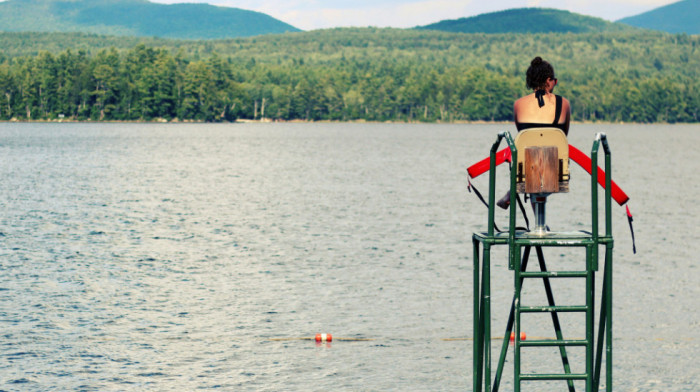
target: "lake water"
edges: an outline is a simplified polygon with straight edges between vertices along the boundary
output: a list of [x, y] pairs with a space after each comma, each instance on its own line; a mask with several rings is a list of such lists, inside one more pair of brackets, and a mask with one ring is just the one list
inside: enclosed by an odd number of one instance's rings
[[[506, 125], [317, 124], [6, 124], [0, 124], [0, 391], [234, 390], [253, 391], [459, 391], [471, 389], [472, 345], [470, 340], [445, 341], [472, 337], [472, 232], [485, 229], [486, 210], [467, 189], [465, 167], [486, 156], [497, 132], [513, 128]], [[639, 252], [634, 256], [623, 207], [614, 206], [615, 264], [615, 391], [700, 391], [700, 314], [699, 310], [700, 198], [700, 125], [573, 125], [569, 142], [589, 153], [595, 132], [606, 131], [612, 148], [614, 177], [630, 196]], [[547, 208], [552, 229], [589, 228], [589, 176], [576, 166], [569, 195], [553, 195]], [[494, 336], [503, 332], [512, 290], [512, 276], [497, 253], [493, 266]], [[372, 338], [319, 344], [300, 338], [328, 332], [339, 338]], [[562, 383], [544, 386], [530, 383], [525, 391], [565, 390]], [[577, 302], [571, 293], [554, 288], [559, 303]], [[475, 184], [486, 191], [487, 178], [477, 178]], [[564, 327], [577, 331], [577, 321], [565, 321]], [[510, 390], [511, 375], [505, 375], [504, 390]], [[553, 335], [547, 319], [542, 333]], [[499, 213], [498, 221], [505, 227], [506, 213]], [[530, 335], [539, 333], [539, 324], [532, 324]], [[551, 266], [567, 254], [554, 254]], [[530, 361], [545, 363], [544, 354]]]

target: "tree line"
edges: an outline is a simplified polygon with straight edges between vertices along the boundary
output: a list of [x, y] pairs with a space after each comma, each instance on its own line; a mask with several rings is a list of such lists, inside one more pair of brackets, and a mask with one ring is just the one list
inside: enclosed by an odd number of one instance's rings
[[[232, 121], [240, 119], [365, 121], [511, 121], [513, 100], [526, 93], [524, 72], [533, 53], [543, 55], [554, 63], [560, 83], [557, 92], [568, 97], [572, 103], [574, 120], [624, 122], [700, 122], [699, 38], [658, 34], [576, 35], [568, 34], [510, 35], [517, 43], [498, 41], [491, 36], [373, 29], [337, 29], [326, 31], [237, 40], [180, 42], [169, 47], [168, 41], [155, 40], [125, 48], [79, 49], [0, 57], [0, 120], [36, 120], [151, 121], [155, 120]], [[515, 54], [513, 45], [519, 45], [519, 53]]]

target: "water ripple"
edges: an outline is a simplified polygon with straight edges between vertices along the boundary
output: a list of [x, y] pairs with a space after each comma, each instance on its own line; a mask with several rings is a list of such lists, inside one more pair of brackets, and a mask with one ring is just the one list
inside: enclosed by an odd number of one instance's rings
[[[466, 191], [464, 167], [486, 155], [500, 126], [355, 124], [158, 125], [154, 124], [0, 124], [0, 208], [0, 328], [0, 389], [29, 391], [182, 390], [211, 389], [265, 391], [294, 390], [465, 390], [471, 385], [471, 342], [445, 342], [443, 338], [471, 336], [471, 232], [483, 229], [485, 211]], [[692, 227], [697, 220], [698, 170], [678, 160], [692, 161], [693, 153], [683, 146], [700, 143], [697, 126], [642, 128], [618, 125], [609, 130], [616, 173], [627, 173], [621, 183], [633, 197], [640, 254], [633, 257], [623, 216], [616, 216], [616, 382], [623, 391], [687, 391], [700, 389], [694, 360], [700, 353], [696, 313], [698, 242], [648, 229], [659, 227]], [[573, 186], [569, 204], [552, 200], [552, 225], [586, 227], [588, 220], [586, 185]], [[494, 265], [494, 325], [504, 325], [513, 281], [500, 254]], [[275, 338], [308, 337], [321, 332], [375, 340], [318, 344], [305, 340], [271, 341]], [[585, 148], [599, 126], [578, 126], [572, 130], [572, 143]], [[673, 147], [658, 147], [661, 133]], [[572, 255], [562, 250], [555, 255], [557, 262]], [[660, 195], [654, 188], [677, 190]]]

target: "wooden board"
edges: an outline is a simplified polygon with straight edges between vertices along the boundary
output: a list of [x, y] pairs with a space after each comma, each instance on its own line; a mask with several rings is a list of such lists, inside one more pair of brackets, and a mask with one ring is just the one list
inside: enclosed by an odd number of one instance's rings
[[525, 148], [524, 166], [525, 172], [525, 193], [555, 193], [559, 192], [559, 173], [558, 148], [553, 146], [539, 146]]

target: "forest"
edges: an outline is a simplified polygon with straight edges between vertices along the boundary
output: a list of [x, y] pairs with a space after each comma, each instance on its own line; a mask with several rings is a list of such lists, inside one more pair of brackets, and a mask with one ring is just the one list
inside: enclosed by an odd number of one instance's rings
[[199, 41], [102, 37], [90, 34], [0, 33], [0, 120], [153, 121], [216, 121], [257, 120], [454, 122], [459, 121], [511, 121], [513, 100], [527, 92], [523, 75], [531, 59], [538, 54], [554, 65], [559, 83], [556, 92], [571, 99], [574, 121], [599, 122], [700, 122], [700, 37], [643, 31], [572, 34], [470, 34], [415, 30], [364, 28], [341, 28], [249, 38]]

